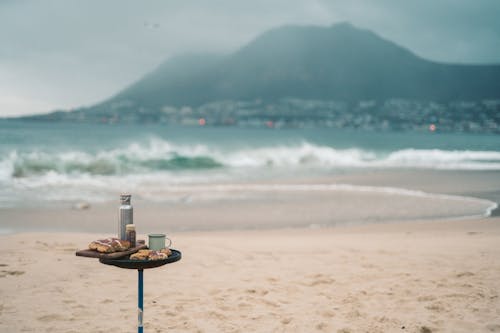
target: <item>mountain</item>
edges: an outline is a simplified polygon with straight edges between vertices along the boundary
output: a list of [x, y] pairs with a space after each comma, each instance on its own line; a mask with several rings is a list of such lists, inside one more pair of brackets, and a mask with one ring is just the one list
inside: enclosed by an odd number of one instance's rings
[[463, 65], [438, 63], [421, 58], [406, 49], [380, 37], [371, 31], [359, 29], [346, 22], [328, 27], [308, 26], [285, 26], [268, 31], [234, 53], [225, 56], [207, 55], [189, 55], [176, 57], [168, 60], [143, 78], [104, 102], [76, 111], [96, 115], [108, 111], [128, 113], [134, 112], [151, 113], [157, 112], [166, 106], [175, 107], [189, 106], [194, 107], [217, 101], [260, 101], [272, 103], [288, 98], [307, 100], [331, 100], [351, 102], [370, 100], [382, 101], [392, 99], [444, 102], [467, 100], [500, 99], [500, 65]]
[[399, 98], [425, 100], [471, 100], [500, 97], [500, 65], [457, 65], [436, 63], [418, 57], [409, 51], [366, 30], [357, 29], [346, 22], [329, 27], [304, 26], [287, 26], [268, 31], [235, 53], [225, 57], [217, 57], [204, 55], [180, 57], [168, 61], [149, 74], [108, 101], [132, 100], [139, 105], [151, 107], [188, 105], [195, 106], [212, 101], [223, 100], [249, 100], [260, 99], [272, 101], [287, 97], [306, 99], [339, 100], [358, 100]]

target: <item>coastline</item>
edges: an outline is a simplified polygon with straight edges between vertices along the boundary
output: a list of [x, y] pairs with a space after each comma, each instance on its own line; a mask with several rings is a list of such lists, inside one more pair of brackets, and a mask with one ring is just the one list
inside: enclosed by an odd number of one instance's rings
[[[184, 193], [177, 193], [179, 201], [155, 202], [138, 199], [134, 205], [139, 240], [151, 232], [165, 232], [173, 241], [173, 247], [183, 252], [183, 259], [178, 263], [145, 272], [145, 330], [155, 332], [166, 330], [178, 332], [415, 332], [500, 332], [500, 282], [498, 278], [500, 251], [500, 217], [460, 218], [459, 210], [477, 211], [476, 201], [447, 200], [449, 196], [471, 196], [495, 201], [500, 179], [497, 172], [452, 172], [399, 170], [343, 174], [273, 183], [279, 187], [307, 186], [298, 191], [255, 191], [254, 197], [235, 192], [216, 200], [203, 201], [199, 190], [188, 201]], [[87, 246], [90, 241], [115, 234], [117, 205], [92, 203], [89, 209], [78, 210], [66, 205], [25, 209], [0, 210], [1, 227], [12, 225], [17, 228], [14, 233], [0, 235], [0, 250], [3, 255], [0, 261], [0, 331], [29, 332], [133, 331], [136, 324], [136, 272], [100, 265], [96, 259], [76, 257], [74, 252]], [[393, 188], [397, 194], [369, 191], [306, 191], [308, 186], [320, 188], [326, 184]], [[419, 197], [415, 192], [442, 193]], [[331, 223], [334, 216], [339, 223]]]
[[[323, 227], [345, 226], [359, 224], [435, 220], [454, 220], [497, 215], [500, 196], [500, 171], [387, 170], [364, 170], [345, 173], [333, 173], [327, 176], [290, 179], [279, 179], [273, 182], [226, 183], [174, 186], [152, 194], [147, 188], [134, 195], [135, 220], [139, 230], [176, 231], [234, 230]], [[93, 203], [82, 202], [85, 209], [78, 208], [79, 202], [60, 203], [0, 209], [1, 228], [4, 233], [37, 231], [114, 233], [116, 228], [117, 202]], [[152, 202], [151, 197], [160, 198]]]

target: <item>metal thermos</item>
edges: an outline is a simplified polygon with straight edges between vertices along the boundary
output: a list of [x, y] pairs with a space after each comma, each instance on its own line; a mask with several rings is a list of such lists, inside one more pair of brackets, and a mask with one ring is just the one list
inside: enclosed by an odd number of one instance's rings
[[118, 237], [122, 240], [126, 240], [126, 224], [133, 224], [133, 208], [131, 204], [131, 194], [122, 194], [120, 196], [121, 204], [119, 208], [119, 214], [118, 233]]

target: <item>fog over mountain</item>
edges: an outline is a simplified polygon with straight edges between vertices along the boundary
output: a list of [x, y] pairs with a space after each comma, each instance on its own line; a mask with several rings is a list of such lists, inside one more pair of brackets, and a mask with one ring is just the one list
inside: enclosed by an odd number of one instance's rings
[[[340, 127], [393, 128], [410, 129], [438, 119], [446, 130], [486, 130], [496, 132], [498, 128], [498, 105], [483, 101], [500, 100], [500, 65], [471, 65], [438, 63], [421, 58], [410, 51], [367, 30], [357, 28], [347, 22], [328, 27], [308, 26], [284, 26], [267, 31], [237, 51], [229, 55], [193, 54], [171, 58], [130, 86], [101, 103], [69, 112], [57, 112], [47, 115], [28, 117], [34, 119], [118, 122], [155, 122], [189, 124], [196, 123], [197, 119], [210, 117], [210, 125], [251, 123], [262, 124], [266, 118], [278, 120], [292, 126], [304, 126], [297, 119], [314, 118], [313, 122], [320, 125], [330, 122], [331, 126]], [[345, 115], [358, 112], [359, 105], [371, 105], [355, 118]], [[461, 105], [465, 102], [479, 102], [479, 105]], [[473, 125], [468, 121], [477, 118]]]
[[134, 108], [159, 109], [165, 106], [198, 106], [205, 103], [223, 100], [260, 100], [271, 102], [284, 98], [354, 101], [398, 98], [431, 101], [469, 100], [500, 98], [500, 65], [455, 65], [432, 62], [418, 57], [411, 52], [366, 30], [359, 29], [346, 22], [328, 27], [306, 26], [287, 26], [273, 29], [261, 35], [235, 53], [225, 56], [199, 54], [180, 56], [170, 59], [140, 80], [111, 98], [89, 109], [105, 109], [118, 103]]
[[266, 32], [233, 54], [223, 57], [195, 55], [174, 58], [163, 64], [157, 69], [100, 106], [119, 101], [128, 101], [137, 106], [157, 108], [165, 105], [182, 106], [195, 106], [216, 100], [249, 100], [260, 99], [272, 101], [288, 97], [307, 99], [336, 100], [357, 100], [398, 98], [441, 101], [454, 100], [471, 100], [500, 97], [500, 65], [457, 65], [441, 64], [421, 59], [409, 51], [366, 30], [358, 29], [346, 23], [326, 27], [304, 26], [286, 26]]
[[146, 73], [151, 71], [164, 60], [180, 54], [193, 53], [232, 53], [269, 29], [289, 24], [327, 26], [334, 23], [347, 21], [358, 27], [368, 29], [410, 50], [417, 55], [434, 61], [465, 64], [491, 64], [500, 60], [500, 22], [497, 16], [500, 9], [500, 2], [492, 0], [395, 1], [391, 0], [308, 0], [255, 0], [250, 3], [229, 0], [205, 1], [176, 1], [150, 0], [146, 5], [133, 0], [82, 1], [72, 0], [51, 0], [49, 6], [44, 2], [29, 0], [2, 0], [0, 4], [0, 37], [2, 44], [0, 51], [0, 117], [45, 113], [55, 109], [67, 109], [96, 104], [136, 81]]

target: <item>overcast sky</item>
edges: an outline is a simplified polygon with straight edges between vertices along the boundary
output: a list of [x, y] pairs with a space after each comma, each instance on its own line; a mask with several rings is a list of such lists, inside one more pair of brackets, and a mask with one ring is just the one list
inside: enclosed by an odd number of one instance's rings
[[229, 0], [183, 1], [173, 0], [144, 1], [134, 0], [48, 0], [42, 1], [0, 0], [0, 116], [40, 113], [62, 108], [67, 109], [95, 103], [112, 95], [158, 65], [172, 55], [187, 52], [230, 52], [245, 44], [267, 29], [285, 24], [305, 24], [330, 25], [337, 22], [348, 21], [359, 27], [370, 29], [382, 36], [408, 48], [417, 54], [431, 60], [460, 63], [499, 63], [500, 57], [500, 0], [423, 0], [413, 1], [387, 0], [345, 1], [302, 0], [259, 0], [245, 1]]

